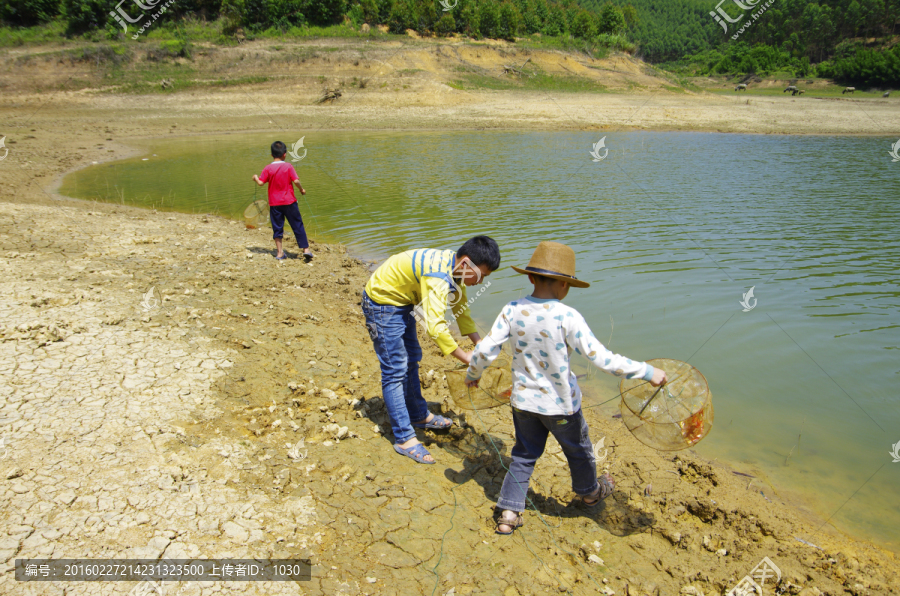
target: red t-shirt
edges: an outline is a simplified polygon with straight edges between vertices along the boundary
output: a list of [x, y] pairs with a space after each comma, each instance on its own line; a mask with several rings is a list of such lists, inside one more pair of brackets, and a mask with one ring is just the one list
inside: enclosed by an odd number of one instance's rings
[[292, 164], [277, 160], [264, 168], [260, 177], [261, 182], [268, 182], [268, 201], [270, 206], [277, 206], [288, 205], [296, 202], [293, 185], [293, 181], [299, 178]]

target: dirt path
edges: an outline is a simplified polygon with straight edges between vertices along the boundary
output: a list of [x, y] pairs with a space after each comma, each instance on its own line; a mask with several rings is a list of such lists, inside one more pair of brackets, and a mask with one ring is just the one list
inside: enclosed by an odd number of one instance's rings
[[[22, 594], [124, 594], [133, 584], [16, 584], [11, 572], [15, 557], [312, 557], [316, 577], [307, 584], [166, 584], [166, 594], [250, 593], [255, 594], [724, 594], [767, 557], [781, 570], [779, 589], [790, 594], [890, 594], [899, 570], [893, 555], [839, 534], [727, 468], [687, 454], [661, 455], [638, 444], [617, 420], [587, 414], [604, 466], [619, 481], [616, 493], [594, 511], [572, 503], [568, 472], [555, 444], [538, 466], [527, 524], [510, 539], [494, 535], [490, 518], [512, 443], [510, 418], [503, 409], [464, 414], [449, 400], [441, 372], [447, 365], [425, 337], [422, 382], [427, 399], [459, 424], [449, 435], [422, 434], [439, 464], [419, 466], [393, 453], [380, 392], [378, 368], [357, 305], [368, 267], [336, 246], [315, 245], [316, 262], [274, 262], [267, 233], [211, 216], [162, 213], [68, 200], [53, 194], [54, 184], [65, 170], [132, 154], [129, 138], [298, 127], [385, 128], [592, 128], [601, 119], [608, 127], [671, 126], [683, 114], [685, 128], [746, 127], [757, 132], [793, 105], [789, 99], [746, 109], [746, 121], [733, 116], [734, 100], [667, 93], [548, 96], [539, 92], [470, 93], [451, 106], [444, 99], [458, 93], [438, 86], [432, 99], [408, 90], [353, 94], [333, 105], [309, 106], [315, 86], [289, 100], [264, 85], [214, 92], [207, 90], [137, 96], [91, 92], [4, 93], [2, 102], [9, 154], [0, 164], [0, 269], [0, 431], [6, 447], [0, 503], [1, 593]], [[794, 132], [875, 132], [871, 121], [883, 117], [897, 129], [896, 112], [866, 103], [867, 115], [823, 107], [829, 129], [804, 130], [806, 119], [789, 119]]]

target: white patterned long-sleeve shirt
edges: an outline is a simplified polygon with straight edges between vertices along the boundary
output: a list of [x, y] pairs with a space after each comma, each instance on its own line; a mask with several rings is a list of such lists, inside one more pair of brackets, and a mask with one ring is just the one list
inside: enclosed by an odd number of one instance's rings
[[513, 348], [511, 405], [520, 410], [550, 415], [572, 415], [581, 408], [581, 392], [568, 358], [572, 350], [586, 357], [588, 361], [607, 373], [626, 378], [652, 379], [654, 368], [649, 364], [632, 360], [609, 351], [594, 335], [579, 312], [555, 299], [540, 299], [529, 296], [507, 304], [494, 323], [489, 334], [477, 345], [467, 372], [467, 380], [480, 379], [484, 371], [499, 354], [504, 343], [511, 339]]

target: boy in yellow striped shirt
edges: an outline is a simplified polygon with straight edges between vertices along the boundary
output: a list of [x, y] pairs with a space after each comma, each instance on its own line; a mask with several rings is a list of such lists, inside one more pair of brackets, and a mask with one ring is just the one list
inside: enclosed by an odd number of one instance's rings
[[418, 365], [422, 355], [416, 332], [416, 318], [422, 320], [428, 332], [445, 356], [450, 354], [468, 365], [472, 353], [461, 349], [451, 335], [445, 316], [449, 301], [452, 297], [451, 309], [461, 332], [477, 344], [481, 339], [469, 312], [465, 288], [479, 283], [500, 265], [500, 254], [497, 242], [486, 236], [476, 236], [465, 243], [458, 251], [429, 249], [410, 250], [390, 257], [376, 270], [366, 285], [362, 305], [367, 327], [381, 366], [383, 397], [391, 421], [396, 451], [420, 463], [433, 464], [435, 460], [416, 437], [414, 428], [447, 429], [453, 424], [448, 418], [429, 412], [420, 387]]

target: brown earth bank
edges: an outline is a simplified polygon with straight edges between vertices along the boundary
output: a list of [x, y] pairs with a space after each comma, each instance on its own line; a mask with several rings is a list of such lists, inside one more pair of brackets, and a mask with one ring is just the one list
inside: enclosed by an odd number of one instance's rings
[[[438, 465], [422, 466], [394, 453], [380, 390], [379, 370], [357, 302], [371, 267], [336, 245], [313, 244], [316, 260], [275, 262], [270, 234], [213, 216], [163, 213], [71, 200], [53, 193], [61, 173], [87, 164], [131, 155], [130, 138], [318, 126], [325, 128], [588, 128], [598, 106], [610, 127], [671, 123], [671, 114], [700, 114], [730, 122], [731, 100], [666, 92], [614, 95], [477, 92], [452, 107], [413, 91], [360, 92], [330, 105], [309, 105], [321, 89], [283, 93], [266, 86], [137, 96], [82, 91], [3, 93], [2, 101], [8, 154], [0, 163], [0, 268], [0, 435], [4, 439], [0, 511], [0, 592], [12, 594], [121, 594], [150, 587], [111, 583], [16, 583], [11, 572], [15, 558], [310, 557], [315, 566], [312, 582], [165, 583], [165, 593], [342, 594], [725, 594], [767, 557], [780, 569], [780, 579], [764, 581], [764, 590], [792, 594], [896, 594], [899, 567], [893, 554], [846, 536], [761, 488], [764, 483], [687, 452], [660, 454], [636, 442], [618, 420], [586, 411], [602, 467], [617, 479], [617, 491], [595, 510], [574, 503], [566, 464], [553, 441], [537, 467], [526, 525], [510, 538], [493, 534], [493, 509], [513, 440], [508, 410], [463, 411], [449, 398], [443, 373], [451, 365], [424, 336], [421, 384], [432, 407], [458, 422], [449, 434], [420, 433]], [[833, 109], [827, 126], [871, 125], [872, 119]], [[791, 100], [775, 98], [772, 109], [787, 110]]]
[[[507, 42], [411, 39], [382, 41], [324, 39], [307, 41], [254, 41], [231, 47], [196, 43], [189, 58], [167, 56], [151, 44], [127, 44], [122, 56], [102, 45], [71, 44], [0, 49], [0, 107], [4, 115], [1, 133], [20, 141], [36, 111], [45, 121], [53, 112], [65, 122], [87, 120], [56, 134], [58, 142], [90, 122], [121, 125], [123, 134], [146, 135], [148, 121], [179, 125], [190, 131], [358, 129], [483, 129], [668, 130], [789, 134], [843, 134], [892, 135], [900, 133], [899, 99], [840, 94], [833, 84], [829, 95], [809, 96], [829, 86], [825, 81], [800, 82], [811, 93], [797, 98], [779, 91], [794, 80], [753, 80], [750, 92], [720, 92], [735, 85], [723, 79], [680, 80], [624, 53], [597, 60], [584, 53], [529, 48]], [[318, 104], [327, 90], [341, 90], [339, 99]]]

